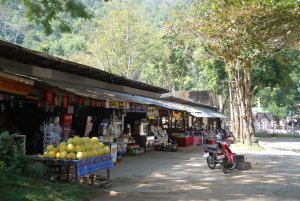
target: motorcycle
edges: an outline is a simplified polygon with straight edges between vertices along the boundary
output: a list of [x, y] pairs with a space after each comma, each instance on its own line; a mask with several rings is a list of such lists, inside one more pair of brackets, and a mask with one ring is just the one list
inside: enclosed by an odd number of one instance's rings
[[237, 167], [237, 160], [234, 153], [232, 152], [230, 148], [229, 149], [230, 144], [224, 143], [220, 143], [221, 147], [220, 148], [216, 147], [204, 147], [204, 150], [205, 152], [203, 156], [206, 157], [208, 167], [211, 169], [215, 169], [216, 165], [219, 164], [222, 166], [222, 169], [225, 174], [229, 173], [232, 170]]

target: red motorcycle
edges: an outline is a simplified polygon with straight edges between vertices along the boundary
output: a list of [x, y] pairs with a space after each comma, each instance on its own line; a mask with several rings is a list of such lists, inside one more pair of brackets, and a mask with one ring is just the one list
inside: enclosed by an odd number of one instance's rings
[[217, 147], [209, 147], [205, 146], [204, 149], [205, 152], [203, 156], [207, 158], [207, 164], [210, 169], [215, 169], [216, 165], [219, 164], [222, 166], [222, 169], [225, 174], [229, 173], [231, 169], [232, 171], [237, 165], [237, 160], [234, 153], [233, 153], [229, 147], [230, 145], [226, 143], [220, 143], [220, 147], [218, 144]]

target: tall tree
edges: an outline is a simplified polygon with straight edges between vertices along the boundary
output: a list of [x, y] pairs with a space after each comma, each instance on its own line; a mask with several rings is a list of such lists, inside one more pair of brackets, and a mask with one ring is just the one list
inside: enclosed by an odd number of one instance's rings
[[109, 6], [107, 15], [98, 21], [97, 28], [90, 36], [87, 48], [87, 53], [81, 53], [73, 56], [72, 59], [76, 60], [101, 69], [120, 75], [122, 75], [131, 79], [139, 80], [151, 62], [155, 59], [164, 55], [164, 45], [161, 40], [162, 32], [151, 24], [143, 8], [133, 1], [129, 3], [113, 3], [106, 5]]
[[283, 51], [289, 49], [299, 40], [300, 16], [299, 1], [293, 0], [271, 1], [261, 1], [251, 0], [247, 1], [239, 0], [233, 0], [221, 1], [214, 0], [210, 1], [203, 1], [196, 3], [194, 8], [184, 22], [184, 24], [190, 32], [200, 40], [206, 56], [213, 59], [225, 62], [225, 70], [228, 75], [230, 88], [235, 99], [238, 104], [239, 120], [242, 124], [241, 129], [243, 143], [251, 144], [250, 136], [254, 134], [251, 107], [252, 106], [251, 99], [253, 93], [252, 76], [251, 70], [258, 60], [271, 57], [275, 57]]

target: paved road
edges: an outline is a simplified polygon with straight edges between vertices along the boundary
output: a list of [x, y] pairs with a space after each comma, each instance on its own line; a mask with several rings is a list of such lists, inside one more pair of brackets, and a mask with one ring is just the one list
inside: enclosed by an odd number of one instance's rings
[[219, 169], [211, 170], [207, 167], [205, 159], [202, 156], [202, 151], [201, 147], [190, 147], [178, 153], [166, 152], [148, 152], [139, 156], [131, 156], [125, 157], [121, 163], [116, 166], [112, 173], [113, 187], [107, 190], [108, 195], [94, 200], [120, 200], [124, 201], [147, 200], [175, 200], [179, 201], [202, 200], [254, 200], [258, 201], [267, 200], [300, 200], [300, 153], [298, 153], [300, 140], [296, 139], [290, 140], [269, 138], [264, 140], [262, 145], [266, 146], [267, 150], [262, 152], [251, 152], [243, 153], [248, 161], [251, 163], [252, 169], [245, 171], [234, 170], [231, 174], [226, 175]]

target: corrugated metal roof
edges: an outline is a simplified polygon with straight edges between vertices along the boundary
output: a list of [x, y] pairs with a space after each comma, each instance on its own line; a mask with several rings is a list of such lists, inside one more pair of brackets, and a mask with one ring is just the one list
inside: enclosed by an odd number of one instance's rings
[[216, 107], [209, 105], [196, 102], [191, 100], [187, 100], [182, 98], [172, 96], [168, 94], [163, 94], [161, 97], [162, 99], [167, 100], [173, 102], [182, 103], [180, 104], [190, 105], [192, 106], [205, 108], [212, 109], [216, 109]]
[[141, 82], [133, 80], [128, 79], [122, 76], [115, 75], [92, 67], [62, 59], [45, 53], [32, 50], [0, 40], [0, 57], [25, 64], [37, 66], [43, 68], [55, 70], [87, 77], [93, 79], [104, 82], [143, 90], [158, 93], [165, 93], [169, 91], [169, 90], [158, 87]]

